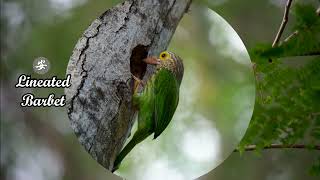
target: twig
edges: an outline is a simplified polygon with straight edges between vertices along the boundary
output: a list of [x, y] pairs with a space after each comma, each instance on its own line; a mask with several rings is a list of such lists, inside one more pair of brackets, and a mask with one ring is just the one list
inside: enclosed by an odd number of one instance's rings
[[[272, 149], [307, 149], [316, 150], [320, 150], [320, 145], [310, 146], [311, 147], [301, 144], [286, 145], [280, 144], [271, 144], [271, 145], [264, 147], [263, 150]], [[244, 151], [253, 151], [257, 149], [257, 146], [255, 145], [247, 145], [249, 146], [245, 147]], [[234, 152], [239, 152], [239, 149], [235, 149]]]
[[289, 55], [282, 55], [276, 57], [278, 58], [293, 57], [310, 56], [319, 56], [320, 54], [320, 50], [314, 50], [316, 51], [304, 52], [299, 54]]
[[296, 56], [319, 56], [320, 55], [320, 51], [313, 51], [311, 52], [303, 53]]
[[[286, 40], [284, 40], [278, 44], [282, 45], [280, 44], [287, 42], [296, 36], [300, 33], [298, 30], [296, 30], [286, 38], [284, 39]], [[320, 7], [319, 7], [316, 12], [317, 15], [320, 16]], [[309, 26], [308, 28], [310, 28]]]
[[287, 42], [294, 37], [299, 34], [299, 31], [297, 30], [295, 31], [286, 38], [282, 43], [279, 44], [282, 44], [283, 42]]
[[292, 4], [292, 0], [288, 0], [286, 5], [284, 14], [283, 19], [277, 34], [272, 45], [272, 47], [274, 47], [278, 44], [282, 34], [288, 21], [288, 17], [291, 4]]

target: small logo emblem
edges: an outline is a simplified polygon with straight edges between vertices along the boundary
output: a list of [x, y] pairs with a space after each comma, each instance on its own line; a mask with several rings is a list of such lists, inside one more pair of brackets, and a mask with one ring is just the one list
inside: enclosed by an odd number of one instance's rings
[[50, 68], [50, 63], [47, 58], [43, 57], [39, 57], [35, 59], [33, 63], [33, 68], [34, 72], [35, 72], [39, 74], [44, 74], [48, 72]]

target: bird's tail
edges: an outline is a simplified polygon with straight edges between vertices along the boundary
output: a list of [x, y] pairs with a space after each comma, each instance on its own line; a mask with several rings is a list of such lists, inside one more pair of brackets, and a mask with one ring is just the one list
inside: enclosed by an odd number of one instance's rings
[[133, 138], [130, 141], [123, 149], [118, 155], [116, 158], [112, 172], [116, 171], [119, 167], [122, 161], [127, 155], [134, 147], [145, 139], [150, 135], [150, 133], [145, 131], [138, 131], [134, 134]]

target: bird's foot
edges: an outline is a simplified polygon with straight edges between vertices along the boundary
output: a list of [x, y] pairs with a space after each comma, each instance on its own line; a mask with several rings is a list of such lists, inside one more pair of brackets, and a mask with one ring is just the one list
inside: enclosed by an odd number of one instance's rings
[[140, 79], [131, 73], [132, 76], [135, 81], [139, 83], [135, 86], [137, 87], [141, 84], [143, 88], [145, 86], [144, 82]]
[[142, 80], [135, 76], [136, 75], [131, 74], [134, 80], [133, 91], [134, 93], [138, 93], [137, 92], [139, 85], [141, 85], [143, 89], [145, 85], [145, 84]]

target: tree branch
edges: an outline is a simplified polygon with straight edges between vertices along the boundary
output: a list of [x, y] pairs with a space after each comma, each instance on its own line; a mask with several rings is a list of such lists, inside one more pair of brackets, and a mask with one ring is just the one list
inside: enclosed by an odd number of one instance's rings
[[284, 15], [282, 21], [282, 22], [279, 29], [277, 34], [273, 42], [272, 47], [276, 47], [274, 46], [278, 45], [279, 42], [284, 30], [286, 25], [288, 21], [288, 18], [290, 9], [292, 2], [292, 0], [288, 0], [286, 5]]
[[312, 51], [310, 52], [302, 53], [298, 55], [295, 56], [319, 56], [320, 55], [320, 51]]
[[[279, 42], [279, 46], [281, 46], [285, 45], [291, 41], [295, 39], [299, 38], [299, 36], [303, 36], [303, 33], [306, 31], [310, 31], [313, 27], [314, 29], [313, 25], [314, 26], [318, 23], [315, 23], [305, 28], [305, 30], [296, 30], [292, 33], [286, 38], [282, 41]], [[295, 56], [316, 56], [320, 55], [320, 50], [318, 49], [313, 49], [311, 50], [307, 51], [309, 52], [305, 52], [298, 54], [293, 55]], [[316, 13], [319, 15], [319, 12], [318, 14], [319, 7]]]
[[96, 160], [107, 169], [111, 170], [116, 156], [122, 148], [130, 132], [134, 121], [135, 111], [132, 106], [133, 81], [131, 73], [140, 79], [145, 78], [154, 72], [154, 67], [144, 64], [141, 60], [148, 56], [157, 55], [162, 51], [166, 49], [180, 20], [192, 1], [190, 0], [128, 0], [108, 10], [94, 21], [79, 40], [69, 61], [67, 70], [67, 74], [71, 74], [71, 78], [72, 86], [64, 90], [67, 96], [68, 114], [72, 126], [80, 142], [92, 156]]
[[[263, 148], [263, 150], [272, 149], [307, 149], [316, 150], [320, 150], [320, 145], [316, 145], [312, 147], [301, 144], [286, 145], [280, 144], [272, 144], [269, 146], [267, 146]], [[255, 145], [247, 145], [249, 146], [245, 147], [244, 151], [253, 151], [257, 149], [257, 146]], [[234, 152], [239, 152], [239, 149], [235, 149], [237, 150], [234, 150]]]

